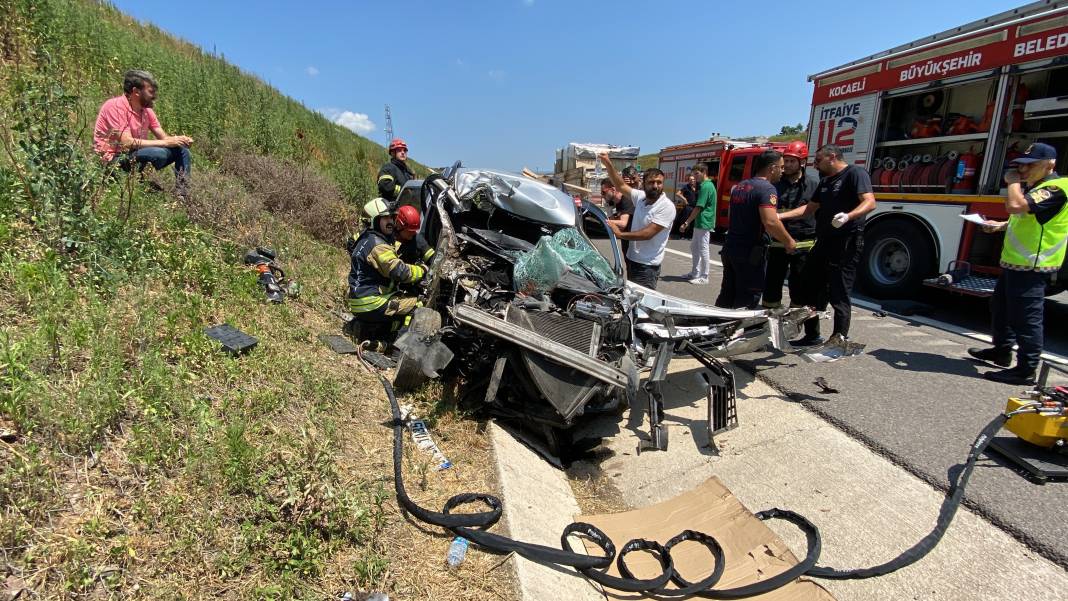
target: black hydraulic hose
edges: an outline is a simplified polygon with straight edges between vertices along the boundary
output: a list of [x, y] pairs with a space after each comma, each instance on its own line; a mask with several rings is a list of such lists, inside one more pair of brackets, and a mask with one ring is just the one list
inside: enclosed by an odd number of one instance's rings
[[962, 500], [966, 486], [978, 459], [1010, 416], [1004, 413], [999, 415], [984, 428], [973, 443], [964, 466], [958, 476], [951, 484], [949, 492], [941, 507], [935, 528], [917, 543], [892, 560], [869, 568], [846, 570], [840, 570], [823, 566], [817, 566], [807, 572], [808, 576], [826, 579], [863, 579], [875, 577], [890, 573], [912, 564], [926, 556], [939, 542], [951, 523]]
[[[402, 470], [404, 421], [391, 383], [376, 369], [364, 362], [361, 353], [359, 359], [379, 379], [388, 398], [392, 410], [394, 482], [398, 501], [410, 514], [427, 523], [445, 528], [492, 552], [516, 554], [539, 563], [571, 567], [603, 586], [626, 592], [644, 593], [666, 598], [693, 596], [712, 599], [744, 599], [773, 591], [803, 576], [827, 579], [865, 579], [888, 574], [919, 561], [937, 545], [953, 520], [977, 460], [1006, 421], [1014, 414], [1000, 414], [982, 430], [972, 445], [963, 468], [953, 482], [940, 511], [935, 528], [920, 541], [893, 560], [869, 568], [842, 570], [816, 565], [822, 546], [819, 529], [804, 517], [791, 511], [774, 508], [754, 514], [759, 520], [782, 519], [795, 525], [805, 533], [807, 544], [806, 558], [788, 570], [760, 582], [731, 589], [714, 589], [725, 568], [723, 550], [714, 537], [687, 529], [664, 545], [644, 539], [630, 540], [617, 555], [614, 543], [603, 531], [591, 524], [576, 522], [567, 526], [561, 536], [561, 549], [516, 540], [485, 530], [498, 522], [502, 514], [502, 502], [492, 494], [466, 493], [454, 496], [446, 502], [442, 512], [434, 512], [421, 507], [409, 497], [404, 486]], [[705, 546], [713, 556], [714, 566], [707, 578], [692, 584], [682, 578], [674, 567], [669, 551], [683, 541], [695, 541]], [[632, 551], [645, 551], [657, 557], [662, 573], [651, 579], [636, 579], [625, 563], [625, 556]], [[600, 557], [568, 551], [567, 538], [578, 533], [595, 544], [604, 552]], [[462, 504], [480, 502], [488, 507], [489, 511], [455, 514], [450, 511]], [[621, 576], [611, 576], [606, 570], [615, 559]], [[670, 580], [679, 588], [664, 588]]]

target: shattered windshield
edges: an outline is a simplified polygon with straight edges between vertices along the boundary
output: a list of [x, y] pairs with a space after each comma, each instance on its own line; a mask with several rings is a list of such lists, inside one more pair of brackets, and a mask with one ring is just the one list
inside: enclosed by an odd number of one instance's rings
[[612, 269], [607, 260], [572, 226], [558, 231], [552, 236], [542, 236], [532, 250], [516, 253], [514, 272], [514, 283], [516, 290], [532, 296], [547, 293], [557, 286], [567, 273], [573, 273], [594, 282], [600, 289], [607, 290], [618, 286], [620, 278]]

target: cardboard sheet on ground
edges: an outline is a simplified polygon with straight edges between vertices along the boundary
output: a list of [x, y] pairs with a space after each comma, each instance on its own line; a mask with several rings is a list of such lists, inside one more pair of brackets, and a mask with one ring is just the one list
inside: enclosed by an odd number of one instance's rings
[[[580, 517], [577, 521], [588, 522], [600, 528], [620, 547], [632, 538], [649, 538], [663, 544], [685, 529], [697, 530], [715, 537], [723, 547], [726, 561], [725, 571], [715, 589], [727, 589], [750, 584], [774, 576], [799, 562], [781, 539], [742, 505], [720, 481], [713, 477], [697, 488], [674, 498], [649, 507], [621, 513]], [[712, 555], [698, 543], [684, 543], [672, 549], [672, 557], [680, 574], [689, 581], [696, 582], [707, 575], [712, 566]], [[833, 601], [834, 597], [816, 582], [800, 579], [772, 592], [751, 598], [762, 601]], [[660, 573], [658, 561], [650, 554], [634, 552], [627, 556], [627, 563], [637, 578], [650, 578]], [[606, 589], [609, 599], [654, 599], [649, 597]], [[600, 549], [586, 541], [587, 552], [599, 555]], [[614, 561], [609, 573], [618, 575]]]

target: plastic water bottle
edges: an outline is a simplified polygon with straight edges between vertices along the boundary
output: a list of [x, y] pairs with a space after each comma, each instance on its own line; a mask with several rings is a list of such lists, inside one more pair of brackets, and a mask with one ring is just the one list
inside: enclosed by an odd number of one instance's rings
[[464, 560], [469, 544], [469, 543], [464, 537], [456, 536], [450, 545], [447, 555], [447, 563], [450, 568], [457, 568]]

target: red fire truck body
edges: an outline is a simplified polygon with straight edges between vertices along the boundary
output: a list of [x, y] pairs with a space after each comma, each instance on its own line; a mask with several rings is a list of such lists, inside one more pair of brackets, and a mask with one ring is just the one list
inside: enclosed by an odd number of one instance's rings
[[[1058, 172], [1063, 174], [1068, 147], [1068, 1], [1045, 1], [1034, 3], [934, 35], [810, 76], [814, 89], [809, 128], [810, 154], [829, 142], [843, 149], [847, 160], [870, 171], [879, 206], [867, 222], [860, 278], [866, 289], [878, 297], [909, 296], [924, 282], [982, 296], [992, 292], [1003, 235], [982, 233], [981, 228], [960, 218], [970, 212], [997, 219], [1005, 219], [1003, 175], [1011, 160], [1036, 141], [1051, 144], [1058, 150]], [[951, 287], [933, 279], [933, 275], [956, 269]], [[1062, 268], [1061, 286], [1068, 276]]]

